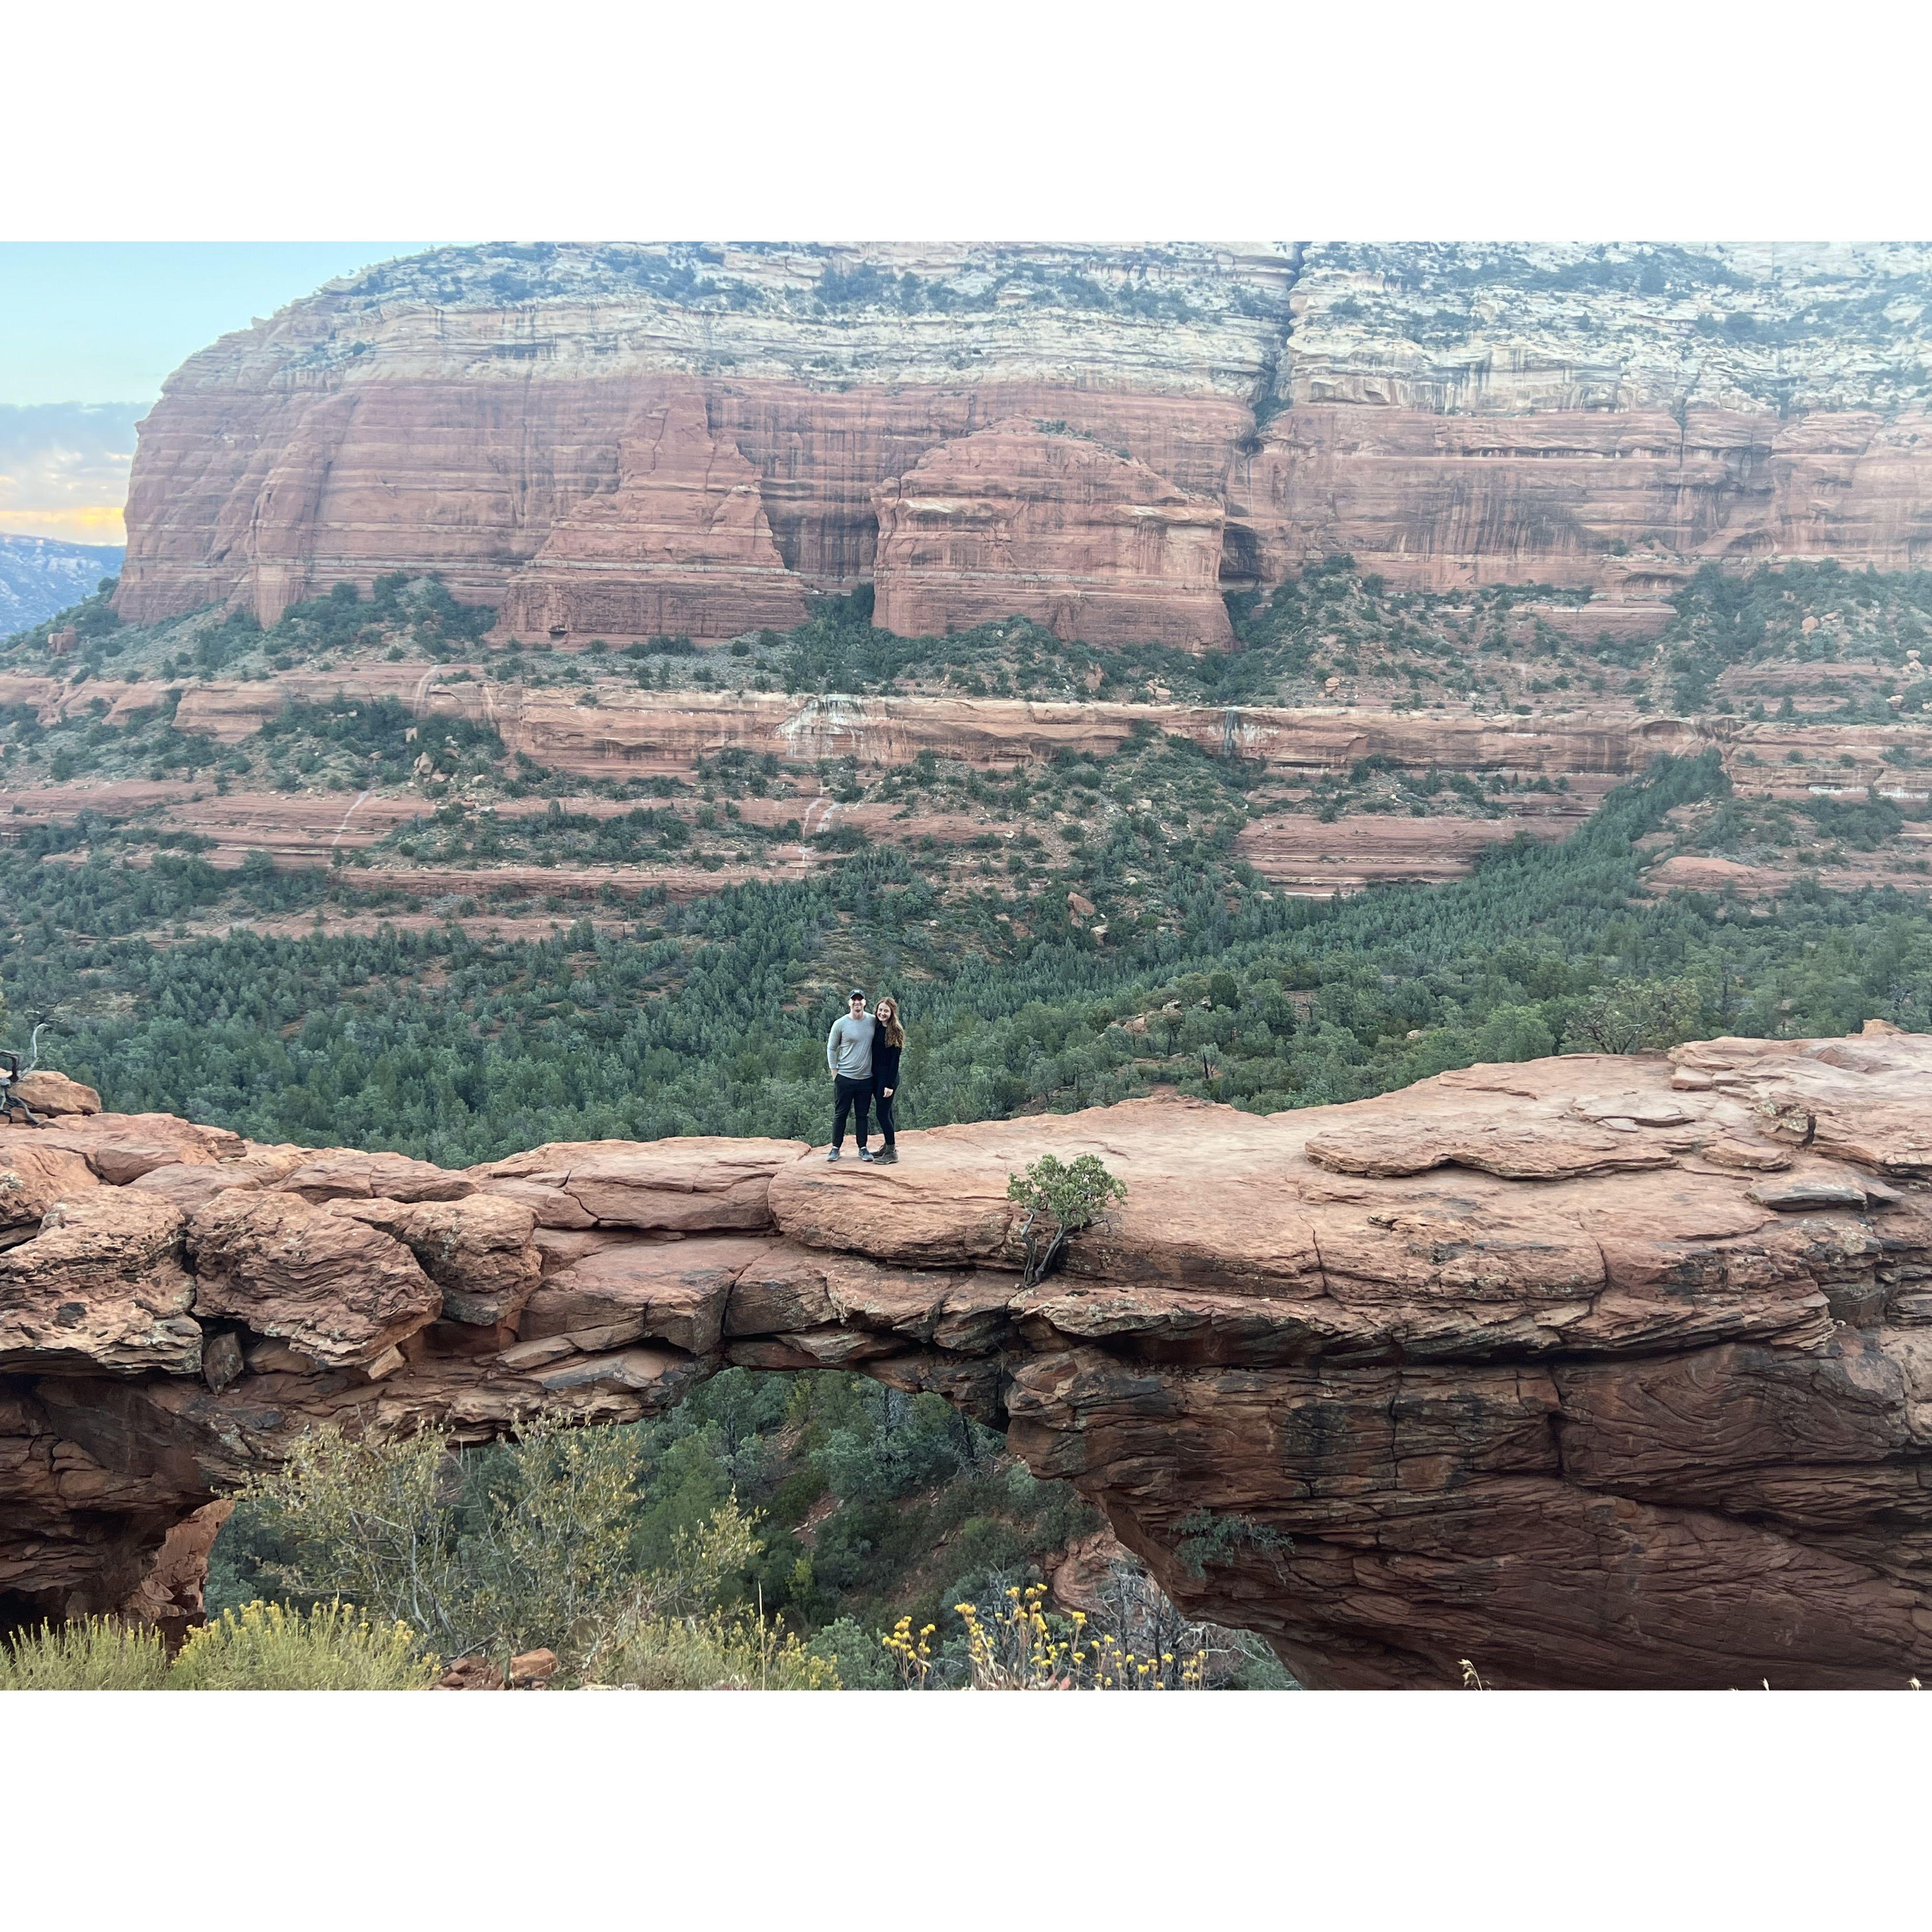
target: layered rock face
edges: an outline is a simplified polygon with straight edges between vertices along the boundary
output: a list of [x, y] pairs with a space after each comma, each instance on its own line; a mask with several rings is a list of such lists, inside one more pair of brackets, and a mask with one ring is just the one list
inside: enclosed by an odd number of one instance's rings
[[874, 572], [876, 622], [903, 635], [929, 635], [1015, 614], [1030, 618], [1063, 637], [1103, 645], [1150, 640], [1195, 650], [1225, 646], [1232, 638], [1220, 587], [1224, 514], [1217, 501], [1187, 495], [1145, 465], [1090, 439], [1059, 433], [1021, 417], [939, 448], [881, 493]]
[[[874, 494], [938, 445], [1019, 413], [1065, 422], [1130, 452], [1182, 490], [1216, 491], [1276, 354], [1293, 266], [1288, 248], [1184, 245], [1127, 251], [1090, 248], [560, 248], [439, 250], [331, 286], [252, 331], [225, 338], [178, 371], [145, 428], [130, 494], [131, 543], [118, 608], [143, 620], [232, 599], [272, 620], [292, 599], [394, 568], [440, 570], [460, 593], [510, 600], [518, 618], [589, 628], [644, 608], [664, 560], [643, 542], [635, 602], [616, 587], [616, 572], [568, 568], [622, 554], [626, 529], [661, 525], [664, 485], [635, 484], [626, 443], [656, 411], [700, 404], [710, 436], [749, 463], [792, 597], [869, 575], [877, 531]], [[740, 598], [748, 550], [738, 522], [673, 516], [678, 569], [712, 579], [702, 635], [728, 635], [769, 621], [771, 592], [762, 576]]]
[[[852, 759], [862, 780], [929, 754], [992, 772], [1082, 754], [1111, 758], [1146, 727], [1278, 778], [1278, 799], [1255, 796], [1238, 850], [1269, 881], [1296, 894], [1325, 896], [1382, 880], [1436, 880], [1460, 875], [1486, 846], [1524, 832], [1545, 839], [1572, 831], [1616, 782], [1643, 772], [1654, 758], [1736, 741], [1724, 724], [1646, 716], [1614, 701], [1542, 716], [1433, 716], [1364, 708], [1123, 704], [954, 696], [790, 696], [776, 693], [647, 691], [610, 679], [592, 687], [598, 702], [574, 701], [566, 691], [494, 682], [476, 665], [423, 666], [376, 660], [326, 672], [288, 670], [259, 680], [192, 682], [179, 696], [176, 724], [228, 745], [243, 743], [287, 705], [385, 698], [410, 707], [433, 744], [435, 720], [461, 717], [490, 724], [509, 747], [554, 771], [622, 784], [658, 777], [706, 784], [703, 766], [723, 754], [773, 758], [797, 770], [808, 760]], [[914, 823], [887, 800], [843, 802], [828, 784], [737, 801], [743, 819], [776, 830], [794, 823], [801, 835], [739, 860], [651, 860], [542, 866], [504, 862], [446, 869], [380, 856], [384, 883], [467, 896], [498, 889], [581, 898], [660, 889], [680, 899], [756, 878], [794, 878], [838, 856], [817, 835], [849, 826], [883, 843], [930, 836], [944, 848], [1029, 828], [978, 811], [924, 811]], [[239, 784], [214, 794], [185, 776], [58, 782], [14, 790], [17, 823], [134, 812], [151, 814], [158, 829], [213, 839], [209, 861], [224, 870], [262, 850], [286, 866], [322, 866], [380, 842], [423, 814], [425, 794], [414, 788], [349, 795], [314, 787], [294, 792]], [[1418, 817], [1372, 809], [1321, 817], [1294, 792], [1364, 762], [1421, 776], [1462, 771], [1512, 784], [1483, 815]], [[1798, 733], [1809, 763], [1769, 764], [1734, 764], [1737, 785], [1875, 783], [1888, 794], [1926, 731], [1902, 724]], [[32, 706], [47, 723], [106, 704], [110, 724], [137, 716], [155, 702], [154, 684], [0, 675], [0, 705]], [[548, 799], [497, 799], [488, 814], [500, 828], [545, 812]], [[587, 790], [567, 808], [590, 817], [621, 816], [634, 806]], [[702, 830], [700, 801], [670, 808]]]
[[[1203, 597], [1279, 580], [1310, 555], [1341, 550], [1398, 580], [1443, 588], [1508, 580], [1598, 588], [1612, 610], [1652, 607], [1698, 562], [1817, 555], [1908, 569], [1932, 556], [1932, 383], [1924, 247], [1792, 248], [1280, 243], [1138, 248], [546, 246], [435, 250], [338, 284], [190, 359], [142, 427], [130, 490], [120, 614], [143, 622], [230, 601], [272, 620], [292, 600], [393, 570], [440, 572], [460, 594], [502, 604], [512, 634], [632, 636], [654, 624], [712, 638], [779, 622], [807, 596], [872, 576], [893, 625], [928, 632], [1024, 610], [1099, 641], [1224, 638]], [[1054, 424], [1154, 472], [1084, 470], [1011, 425]]]
[[1441, 589], [1523, 580], [1595, 587], [1626, 601], [1665, 596], [1699, 560], [1750, 564], [1780, 556], [1836, 556], [1888, 569], [1919, 568], [1932, 551], [1932, 392], [1920, 350], [1932, 322], [1920, 290], [1927, 258], [1918, 247], [1329, 244], [1306, 250], [1292, 300], [1294, 318], [1258, 452], [1230, 485], [1230, 517], [1252, 527], [1264, 578], [1287, 570], [1310, 547], [1346, 551], [1396, 580]]
[[[290, 703], [386, 695], [415, 702], [420, 716], [488, 719], [507, 746], [556, 770], [586, 776], [687, 773], [697, 758], [732, 749], [800, 760], [852, 757], [866, 768], [902, 766], [925, 751], [982, 767], [1009, 766], [1069, 752], [1111, 756], [1146, 727], [1290, 772], [1329, 773], [1366, 757], [1422, 771], [1435, 766], [1522, 774], [1634, 776], [1658, 755], [1693, 754], [1710, 740], [1694, 722], [1610, 710], [1522, 719], [1262, 706], [1224, 706], [1019, 699], [647, 692], [619, 687], [589, 707], [560, 692], [467, 682], [428, 686], [418, 668], [377, 664], [328, 674], [290, 673], [260, 683], [190, 686], [175, 714], [179, 726], [232, 744], [250, 736]], [[69, 695], [50, 680], [0, 677], [0, 702], [32, 703], [44, 687], [50, 717]], [[132, 708], [143, 701], [143, 688], [98, 682], [87, 688]]]
[[[1639, 1058], [1581, 1056], [1452, 1072], [1381, 1100], [1264, 1118], [1175, 1100], [905, 1135], [896, 1168], [831, 1166], [795, 1142], [704, 1141], [556, 1145], [456, 1174], [395, 1156], [253, 1147], [184, 1123], [88, 1113], [0, 1134], [15, 1244], [0, 1258], [0, 1587], [15, 1615], [192, 1599], [177, 1524], [320, 1421], [391, 1434], [439, 1421], [480, 1442], [544, 1405], [596, 1424], [657, 1413], [718, 1366], [846, 1367], [944, 1396], [998, 1425], [1036, 1472], [1074, 1481], [1187, 1609], [1264, 1634], [1311, 1684], [1447, 1685], [1468, 1657], [1499, 1684], [1897, 1686], [1925, 1669], [1932, 1624], [1932, 1039], [1874, 1026], [1845, 1041], [1714, 1041]], [[1098, 1154], [1129, 1186], [1126, 1203], [1073, 1240], [1065, 1271], [1029, 1288], [1006, 1177], [1044, 1152]]]
[[1798, 421], [1688, 410], [1682, 423], [1664, 412], [1595, 410], [1450, 417], [1415, 410], [1318, 404], [1298, 406], [1270, 420], [1229, 516], [1255, 530], [1262, 579], [1277, 581], [1310, 551], [1345, 551], [1393, 580], [1438, 591], [1527, 580], [1598, 590], [1618, 600], [1651, 602], [1669, 596], [1704, 559], [1743, 566], [1792, 557], [1838, 556], [1888, 571], [1922, 568], [1932, 550], [1932, 416], [1891, 422], [1871, 413]]
[[[689, 774], [698, 759], [734, 751], [798, 760], [851, 758], [866, 770], [904, 765], [924, 752], [988, 770], [1083, 752], [1110, 758], [1144, 728], [1287, 772], [1312, 776], [1337, 772], [1364, 758], [1381, 758], [1402, 770], [1475, 770], [1518, 776], [1634, 776], [1660, 755], [1691, 755], [1714, 741], [1716, 728], [1699, 721], [1645, 716], [1617, 705], [1536, 717], [1438, 716], [1340, 707], [1238, 706], [982, 698], [650, 692], [625, 686], [608, 687], [592, 706], [557, 691], [489, 684], [475, 676], [426, 678], [419, 666], [374, 662], [325, 673], [291, 671], [255, 682], [211, 682], [187, 687], [174, 713], [178, 727], [230, 745], [245, 740], [291, 704], [387, 698], [409, 705], [419, 718], [488, 721], [507, 746], [552, 769], [588, 778]], [[1849, 747], [1864, 752], [1846, 782], [1861, 789], [1888, 768], [1875, 753], [1894, 739], [1915, 743], [1921, 728], [1903, 725], [1781, 733], [1775, 725], [1735, 728], [1739, 741], [1780, 757], [1801, 746], [1820, 771]], [[96, 680], [83, 686], [0, 673], [0, 704], [32, 706], [48, 723], [104, 700], [113, 723], [152, 706], [152, 686]]]
[[699, 639], [727, 638], [753, 626], [785, 628], [803, 621], [805, 608], [797, 578], [785, 569], [764, 510], [756, 472], [732, 442], [710, 431], [702, 398], [692, 393], [651, 414], [621, 444], [620, 480], [614, 491], [589, 498], [558, 516], [532, 562], [517, 575], [502, 616], [512, 630], [538, 636], [601, 634], [614, 640], [682, 633]]

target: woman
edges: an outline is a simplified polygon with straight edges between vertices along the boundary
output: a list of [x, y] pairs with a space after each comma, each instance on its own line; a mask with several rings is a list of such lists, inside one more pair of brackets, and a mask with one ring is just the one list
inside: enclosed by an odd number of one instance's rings
[[878, 1000], [873, 1012], [876, 1024], [872, 1060], [874, 1108], [884, 1144], [873, 1157], [875, 1162], [896, 1163], [895, 1094], [899, 1083], [901, 1057], [906, 1040], [896, 999], [886, 995]]

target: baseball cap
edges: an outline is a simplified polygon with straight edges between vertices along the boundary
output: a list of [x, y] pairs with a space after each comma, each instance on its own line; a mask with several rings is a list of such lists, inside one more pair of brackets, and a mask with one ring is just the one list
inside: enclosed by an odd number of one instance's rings
[[848, 995], [848, 1000], [855, 998], [863, 1000], [867, 997], [864, 989], [855, 987], [850, 989]]

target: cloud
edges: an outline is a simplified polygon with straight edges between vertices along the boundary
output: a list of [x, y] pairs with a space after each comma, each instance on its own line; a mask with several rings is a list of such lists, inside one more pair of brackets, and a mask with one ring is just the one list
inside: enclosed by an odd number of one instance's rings
[[122, 515], [135, 442], [134, 426], [149, 406], [132, 403], [100, 405], [62, 404], [28, 406], [0, 404], [0, 530], [87, 543], [118, 544], [124, 541]]

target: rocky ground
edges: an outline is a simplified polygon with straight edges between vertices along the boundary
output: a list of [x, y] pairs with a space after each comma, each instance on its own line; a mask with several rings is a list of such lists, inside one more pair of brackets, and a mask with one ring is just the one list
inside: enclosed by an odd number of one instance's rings
[[[1922, 1495], [1932, 1274], [1932, 1040], [1875, 1024], [1848, 1041], [1717, 1040], [1635, 1058], [1594, 1055], [1463, 1070], [1372, 1101], [1262, 1118], [1178, 1100], [907, 1135], [897, 1168], [832, 1167], [796, 1143], [704, 1140], [554, 1145], [459, 1173], [392, 1155], [257, 1145], [166, 1116], [115, 1117], [53, 1078], [34, 1090], [53, 1124], [8, 1130], [0, 1474], [9, 1504], [0, 1576], [16, 1606], [73, 1610], [136, 1600], [170, 1528], [323, 1418], [389, 1432], [436, 1419], [480, 1442], [543, 1405], [608, 1423], [661, 1411], [720, 1366], [848, 1369], [947, 1400], [1000, 1427], [1036, 1474], [1070, 1478], [1189, 1612], [1262, 1632], [1306, 1683], [1444, 1684], [1468, 1657], [1496, 1684], [1629, 1687], [1895, 1686], [1924, 1671], [1932, 1636]], [[1029, 1288], [1007, 1175], [1044, 1152], [1097, 1154], [1128, 1186], [1125, 1202], [1074, 1241], [1064, 1273]]]

